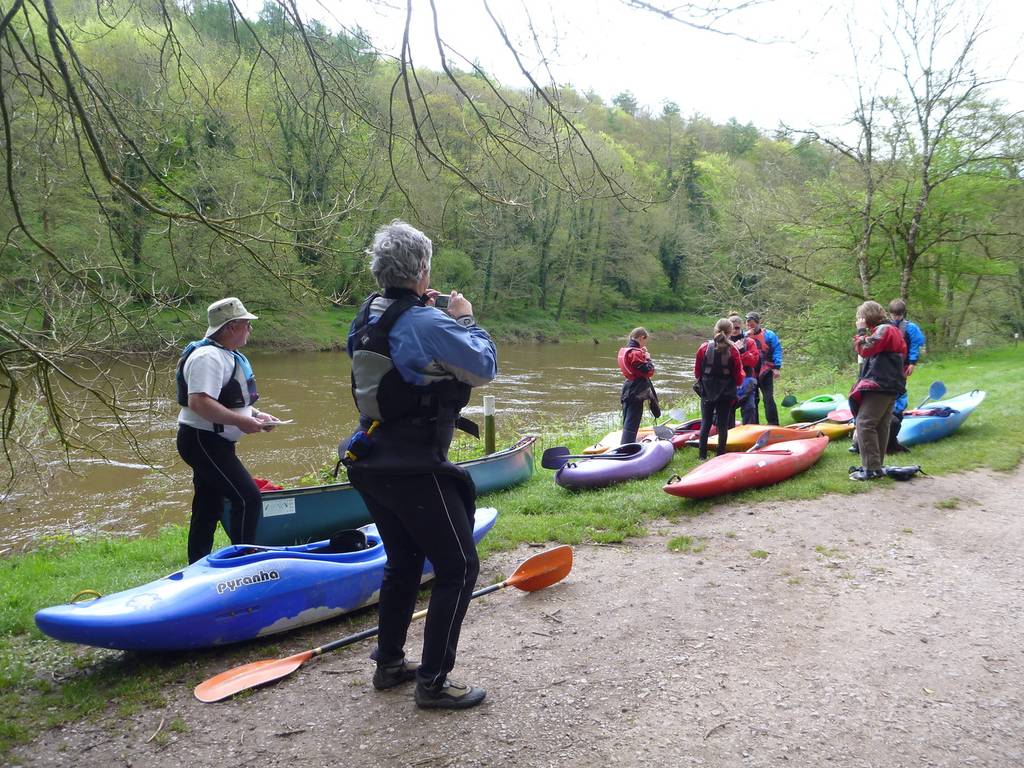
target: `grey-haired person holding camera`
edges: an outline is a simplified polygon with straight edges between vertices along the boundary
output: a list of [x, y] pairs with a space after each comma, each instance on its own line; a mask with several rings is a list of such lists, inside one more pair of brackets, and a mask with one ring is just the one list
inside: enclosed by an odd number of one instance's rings
[[[347, 466], [349, 479], [363, 498], [380, 533], [388, 558], [380, 594], [378, 644], [372, 655], [377, 664], [372, 683], [378, 691], [415, 681], [415, 701], [420, 708], [464, 709], [481, 703], [485, 690], [453, 681], [448, 675], [454, 666], [461, 627], [480, 568], [473, 538], [475, 487], [467, 472], [448, 461], [448, 450], [456, 427], [473, 432], [476, 426], [459, 416], [473, 388], [490, 382], [497, 373], [496, 349], [489, 335], [476, 323], [471, 302], [457, 290], [444, 295], [429, 287], [432, 244], [425, 234], [397, 219], [377, 231], [369, 251], [370, 269], [381, 291], [366, 298], [351, 326], [347, 347], [352, 360], [352, 392], [360, 414], [359, 429], [338, 448]], [[433, 564], [435, 573], [419, 664], [406, 660], [405, 643], [417, 597], [425, 557]]]

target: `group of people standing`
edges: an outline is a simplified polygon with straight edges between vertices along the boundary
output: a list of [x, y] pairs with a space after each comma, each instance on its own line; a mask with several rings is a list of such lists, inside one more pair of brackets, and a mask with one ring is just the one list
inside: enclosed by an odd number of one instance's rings
[[[694, 368], [695, 390], [701, 398], [701, 429], [699, 443], [699, 459], [706, 459], [711, 426], [717, 429], [719, 455], [725, 451], [728, 430], [735, 425], [736, 408], [740, 409], [742, 424], [759, 424], [759, 404], [763, 401], [766, 424], [779, 425], [779, 418], [774, 396], [774, 382], [781, 374], [783, 359], [781, 343], [774, 332], [761, 326], [758, 312], [748, 312], [745, 320], [738, 315], [720, 319], [716, 324], [713, 338], [701, 345], [697, 351]], [[623, 410], [622, 443], [632, 442], [636, 439], [645, 401], [656, 419], [661, 414], [652, 379], [656, 369], [646, 346], [651, 334], [641, 326], [631, 332], [626, 346], [619, 350], [618, 365], [625, 378], [620, 397]]]
[[[447, 459], [455, 428], [475, 433], [477, 426], [460, 416], [473, 388], [491, 381], [497, 373], [496, 349], [491, 337], [476, 323], [471, 302], [457, 290], [445, 295], [430, 287], [432, 243], [424, 233], [397, 219], [378, 230], [368, 251], [370, 270], [380, 290], [367, 297], [350, 326], [347, 349], [352, 361], [352, 393], [360, 415], [358, 427], [338, 450], [381, 535], [388, 556], [379, 598], [379, 630], [372, 685], [380, 691], [415, 681], [415, 703], [422, 708], [464, 709], [481, 703], [485, 690], [451, 680], [461, 627], [480, 568], [474, 542], [475, 488], [470, 474]], [[226, 500], [232, 510], [229, 537], [234, 544], [252, 543], [262, 507], [261, 493], [234, 451], [240, 436], [273, 429], [281, 421], [254, 406], [259, 397], [251, 364], [239, 350], [247, 343], [256, 317], [234, 296], [210, 304], [206, 334], [183, 349], [176, 372], [179, 454], [193, 470], [194, 495], [188, 542], [189, 563], [209, 555]], [[755, 311], [742, 320], [737, 314], [716, 322], [714, 336], [697, 350], [694, 372], [701, 401], [700, 459], [706, 458], [711, 425], [718, 427], [717, 453], [722, 453], [738, 406], [743, 424], [756, 424], [761, 401], [767, 424], [779, 424], [773, 386], [782, 369], [782, 347], [775, 333], [762, 327]], [[850, 476], [867, 480], [880, 475], [893, 414], [901, 414], [906, 405], [905, 384], [923, 346], [923, 333], [905, 318], [905, 304], [891, 303], [891, 323], [878, 303], [866, 302], [857, 309], [855, 347], [863, 362], [850, 400], [857, 417], [862, 467]], [[623, 442], [634, 442], [646, 402], [656, 418], [661, 412], [652, 379], [656, 369], [646, 346], [651, 334], [638, 327], [618, 354], [618, 364], [626, 380], [622, 388]], [[429, 557], [435, 573], [419, 663], [407, 660], [404, 649], [425, 562]]]
[[[882, 477], [885, 454], [904, 450], [896, 440], [907, 404], [906, 379], [912, 374], [926, 343], [923, 331], [906, 317], [906, 303], [898, 298], [890, 302], [888, 315], [878, 302], [866, 301], [857, 308], [854, 350], [861, 362], [857, 381], [849, 396], [851, 410], [856, 419], [856, 436], [852, 450], [861, 454], [862, 466], [851, 469], [850, 479], [867, 480]], [[779, 425], [778, 409], [774, 397], [774, 384], [781, 374], [783, 360], [782, 345], [774, 332], [761, 326], [758, 312], [749, 312], [744, 319], [736, 314], [716, 321], [713, 338], [699, 346], [694, 362], [695, 391], [700, 396], [701, 422], [698, 444], [700, 461], [707, 459], [711, 428], [716, 429], [718, 456], [725, 452], [729, 428], [735, 427], [736, 409], [740, 411], [742, 424], [759, 424], [759, 404], [763, 402], [766, 424]], [[623, 412], [622, 444], [635, 441], [646, 401], [655, 419], [662, 413], [652, 381], [656, 369], [646, 346], [651, 334], [642, 327], [632, 330], [626, 346], [619, 350], [618, 365], [626, 380], [620, 393]]]

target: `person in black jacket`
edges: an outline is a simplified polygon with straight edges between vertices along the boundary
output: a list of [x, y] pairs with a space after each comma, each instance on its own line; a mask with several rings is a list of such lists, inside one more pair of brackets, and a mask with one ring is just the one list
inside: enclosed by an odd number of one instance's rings
[[694, 371], [697, 382], [696, 386], [701, 399], [701, 429], [699, 437], [699, 460], [707, 459], [707, 444], [712, 423], [716, 426], [718, 439], [717, 455], [725, 453], [730, 417], [734, 417], [737, 387], [743, 383], [744, 373], [739, 351], [729, 339], [733, 326], [730, 320], [723, 318], [716, 323], [714, 338], [701, 345], [697, 352]]
[[856, 334], [853, 340], [854, 349], [862, 361], [858, 379], [849, 396], [850, 407], [856, 418], [857, 436], [862, 466], [849, 474], [852, 480], [870, 480], [884, 477], [883, 464], [886, 451], [892, 409], [897, 397], [905, 392], [905, 367], [906, 346], [902, 333], [893, 325], [887, 322], [885, 311], [878, 302], [868, 301], [859, 306], [856, 315]]

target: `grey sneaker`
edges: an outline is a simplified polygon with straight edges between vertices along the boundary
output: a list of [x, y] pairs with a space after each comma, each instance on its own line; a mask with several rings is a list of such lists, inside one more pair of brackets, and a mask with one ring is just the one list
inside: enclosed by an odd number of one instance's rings
[[420, 708], [429, 709], [433, 708], [448, 709], [465, 709], [473, 707], [479, 704], [484, 700], [486, 693], [484, 689], [456, 682], [450, 678], [446, 678], [442, 686], [435, 688], [425, 686], [422, 682], [418, 683], [415, 692], [415, 701]]
[[882, 470], [876, 470], [858, 469], [858, 470], [850, 473], [849, 477], [850, 479], [859, 481], [880, 479], [886, 476]]
[[416, 677], [416, 671], [420, 665], [416, 662], [409, 662], [403, 659], [400, 663], [385, 665], [378, 664], [373, 676], [372, 684], [376, 690], [386, 690], [408, 682], [412, 682]]

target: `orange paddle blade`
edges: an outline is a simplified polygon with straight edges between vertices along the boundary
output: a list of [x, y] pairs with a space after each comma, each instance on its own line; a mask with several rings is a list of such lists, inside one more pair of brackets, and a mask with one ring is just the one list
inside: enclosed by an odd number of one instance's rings
[[272, 682], [287, 676], [315, 655], [314, 650], [307, 650], [282, 659], [270, 659], [258, 661], [239, 666], [221, 673], [197, 685], [194, 691], [195, 698], [205, 703], [220, 701], [244, 690]]
[[571, 570], [573, 561], [573, 549], [567, 545], [562, 545], [537, 554], [524, 561], [504, 583], [505, 586], [513, 586], [524, 591], [538, 591], [556, 583], [565, 578]]

